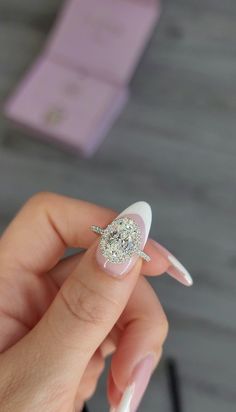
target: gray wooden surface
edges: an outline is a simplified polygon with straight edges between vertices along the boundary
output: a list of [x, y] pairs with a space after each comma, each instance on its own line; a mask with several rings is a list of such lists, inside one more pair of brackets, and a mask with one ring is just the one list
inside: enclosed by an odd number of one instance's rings
[[[4, 228], [22, 203], [36, 191], [49, 190], [97, 202], [120, 210], [136, 200], [145, 199], [151, 203], [155, 215], [151, 235], [170, 248], [190, 270], [195, 280], [192, 290], [182, 287], [166, 276], [154, 280], [153, 284], [167, 312], [170, 322], [170, 333], [166, 347], [166, 354], [175, 356], [179, 361], [185, 412], [232, 412], [236, 410], [236, 366], [235, 353], [236, 331], [236, 286], [235, 282], [236, 252], [236, 189], [236, 5], [235, 0], [165, 0], [163, 7], [162, 19], [144, 56], [132, 83], [132, 97], [125, 111], [93, 159], [82, 160], [26, 136], [0, 118], [0, 229]], [[61, 0], [0, 0], [0, 98], [2, 102], [17, 83], [42, 46], [60, 5]], [[167, 393], [163, 364], [155, 374], [140, 411], [171, 411]], [[96, 412], [106, 411], [104, 379], [91, 403]]]

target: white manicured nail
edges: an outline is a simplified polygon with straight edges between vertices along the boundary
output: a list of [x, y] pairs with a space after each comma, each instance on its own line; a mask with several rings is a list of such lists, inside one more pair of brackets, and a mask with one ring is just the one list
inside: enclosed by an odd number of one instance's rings
[[110, 412], [135, 412], [137, 409], [141, 401], [146, 390], [152, 374], [154, 366], [154, 358], [153, 354], [149, 354], [146, 358], [139, 362], [134, 371], [130, 380], [130, 384], [125, 391], [117, 408], [113, 408]]
[[[173, 276], [175, 276], [172, 274], [175, 273], [175, 268], [177, 271], [179, 276], [180, 273], [185, 280], [188, 286], [192, 286], [193, 284], [193, 280], [190, 274], [184, 266], [172, 255], [168, 255], [168, 259], [172, 266], [168, 269], [168, 273]], [[173, 271], [174, 269], [174, 272]]]
[[167, 270], [167, 273], [178, 281], [186, 286], [192, 286], [193, 284], [193, 280], [190, 274], [184, 266], [165, 248], [154, 240], [151, 240], [151, 241], [160, 254], [169, 261], [170, 265]]
[[111, 409], [110, 412], [131, 412], [131, 404], [135, 388], [135, 385], [133, 384], [126, 389], [123, 395], [119, 405], [116, 409], [114, 408]]

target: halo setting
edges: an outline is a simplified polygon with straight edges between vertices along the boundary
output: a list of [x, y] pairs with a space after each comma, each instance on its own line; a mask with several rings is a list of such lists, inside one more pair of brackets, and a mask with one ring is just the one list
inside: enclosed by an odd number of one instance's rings
[[121, 217], [116, 219], [104, 229], [97, 226], [92, 226], [91, 230], [101, 235], [100, 243], [100, 247], [102, 254], [109, 262], [114, 263], [122, 263], [130, 259], [134, 255], [136, 254], [148, 261], [151, 259], [141, 250], [141, 231], [139, 227], [136, 222], [132, 219], [128, 217]]

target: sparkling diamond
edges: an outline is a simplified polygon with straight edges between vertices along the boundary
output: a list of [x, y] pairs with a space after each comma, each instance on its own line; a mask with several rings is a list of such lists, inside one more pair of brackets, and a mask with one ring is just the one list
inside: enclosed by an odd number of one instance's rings
[[100, 247], [103, 255], [109, 262], [116, 263], [121, 263], [127, 260], [135, 254], [140, 250], [141, 238], [141, 232], [139, 227], [131, 218], [126, 217], [122, 218], [119, 218], [113, 221], [104, 231], [101, 237], [100, 243]]

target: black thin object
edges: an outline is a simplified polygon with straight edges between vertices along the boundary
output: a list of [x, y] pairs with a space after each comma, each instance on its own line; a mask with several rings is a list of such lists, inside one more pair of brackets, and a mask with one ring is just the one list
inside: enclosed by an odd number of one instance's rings
[[84, 408], [83, 408], [82, 412], [89, 412], [88, 407], [87, 408], [86, 404], [84, 404]]
[[168, 381], [169, 385], [171, 401], [173, 410], [173, 412], [183, 412], [182, 405], [181, 395], [180, 386], [180, 381], [178, 372], [178, 368], [176, 360], [172, 358], [168, 358], [166, 362], [167, 368]]

